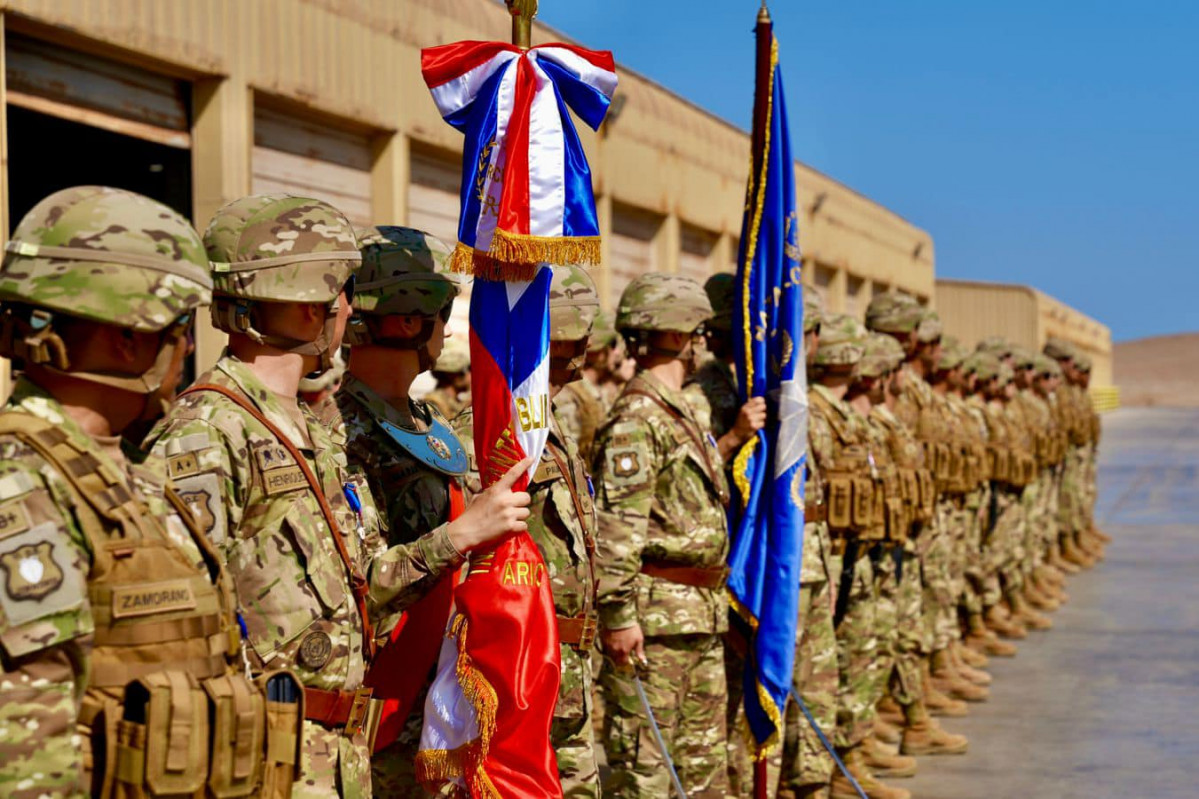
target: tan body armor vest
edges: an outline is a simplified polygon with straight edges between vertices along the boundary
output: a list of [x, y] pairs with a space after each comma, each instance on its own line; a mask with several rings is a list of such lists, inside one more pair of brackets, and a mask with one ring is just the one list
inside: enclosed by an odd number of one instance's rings
[[878, 528], [874, 481], [877, 470], [872, 467], [869, 442], [865, 437], [854, 435], [847, 420], [818, 392], [813, 392], [811, 401], [820, 408], [838, 443], [830, 462], [819, 464], [824, 481], [829, 530], [834, 534], [854, 538], [883, 538], [883, 530]]
[[[136, 495], [124, 474], [115, 472], [49, 422], [18, 412], [0, 414], [0, 435], [12, 434], [40, 454], [70, 486], [74, 515], [93, 553], [87, 591], [95, 626], [90, 672], [79, 717], [79, 731], [84, 747], [84, 769], [93, 795], [104, 797], [202, 796], [206, 786], [215, 797], [289, 796], [297, 765], [296, 752], [284, 752], [282, 765], [268, 750], [271, 740], [279, 750], [279, 735], [268, 729], [263, 691], [229, 666], [239, 651], [239, 630], [232, 592], [218, 560], [183, 501], [168, 487], [165, 494], [201, 551], [208, 574], [200, 571], [171, 540], [162, 520]], [[282, 720], [283, 734], [297, 735], [299, 717]]]

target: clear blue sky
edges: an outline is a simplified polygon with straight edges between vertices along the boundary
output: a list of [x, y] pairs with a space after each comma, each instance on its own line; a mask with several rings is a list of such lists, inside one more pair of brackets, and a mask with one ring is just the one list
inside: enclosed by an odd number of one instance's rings
[[[853, 2], [771, 1], [786, 79], [794, 150], [800, 159], [878, 201], [933, 234], [939, 276], [1030, 283], [1110, 325], [1115, 340], [1199, 329], [1199, 3], [1192, 0], [1005, 0], [857, 0]], [[752, 106], [752, 31], [759, 0], [541, 0], [541, 19], [589, 46], [613, 50], [618, 61], [747, 130]]]

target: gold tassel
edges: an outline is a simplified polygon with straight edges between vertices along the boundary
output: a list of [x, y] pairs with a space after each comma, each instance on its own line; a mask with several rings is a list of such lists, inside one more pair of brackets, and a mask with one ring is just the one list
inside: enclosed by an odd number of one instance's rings
[[590, 265], [598, 265], [600, 261], [600, 239], [596, 237], [543, 237], [512, 234], [497, 230], [494, 234], [489, 252], [480, 251], [460, 242], [450, 257], [449, 268], [454, 272], [468, 274], [481, 279], [497, 281], [532, 281], [539, 263]]

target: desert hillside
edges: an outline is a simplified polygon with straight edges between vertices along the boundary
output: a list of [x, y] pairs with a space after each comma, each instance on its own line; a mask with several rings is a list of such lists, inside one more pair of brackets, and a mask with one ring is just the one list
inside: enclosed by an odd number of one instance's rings
[[1114, 381], [1120, 388], [1121, 405], [1129, 406], [1148, 406], [1199, 407], [1199, 333], [1188, 333], [1135, 340], [1113, 344]]

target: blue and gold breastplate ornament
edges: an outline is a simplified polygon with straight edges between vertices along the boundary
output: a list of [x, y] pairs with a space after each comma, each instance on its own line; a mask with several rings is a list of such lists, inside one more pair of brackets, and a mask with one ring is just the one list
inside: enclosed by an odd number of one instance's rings
[[387, 420], [375, 418], [376, 423], [388, 436], [391, 440], [415, 458], [436, 471], [459, 478], [468, 471], [469, 463], [466, 451], [459, 440], [443, 421], [434, 415], [429, 428], [425, 433], [406, 430]]

